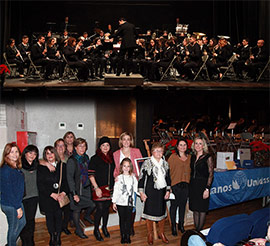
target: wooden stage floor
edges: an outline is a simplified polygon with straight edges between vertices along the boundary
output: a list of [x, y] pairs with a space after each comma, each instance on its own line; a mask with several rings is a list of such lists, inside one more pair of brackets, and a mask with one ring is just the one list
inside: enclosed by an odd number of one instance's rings
[[[220, 218], [242, 213], [246, 213], [249, 214], [256, 210], [262, 208], [262, 199], [257, 199], [250, 201], [214, 210], [209, 212], [206, 218], [206, 222], [204, 228], [209, 228], [214, 222]], [[102, 242], [97, 242], [91, 232], [85, 233], [90, 237], [87, 239], [81, 239], [77, 237], [74, 233], [74, 228], [69, 228], [73, 234], [68, 236], [62, 233], [62, 246], [74, 246], [78, 245], [82, 246], [95, 245], [113, 246], [120, 245], [120, 234], [118, 228], [109, 228], [109, 230], [112, 238], [106, 239]], [[131, 239], [132, 243], [130, 244], [136, 246], [147, 245], [146, 238], [147, 233], [145, 224], [137, 222], [135, 229], [135, 235]], [[46, 228], [45, 222], [39, 222], [36, 224], [35, 239], [36, 245], [43, 246], [48, 245], [49, 239], [49, 235]], [[180, 245], [181, 233], [179, 232], [177, 237], [171, 236], [171, 231], [168, 220], [167, 220], [165, 224], [165, 233], [169, 241], [169, 245], [173, 246]], [[154, 245], [165, 245], [159, 240], [154, 241]], [[193, 225], [189, 226], [186, 226], [185, 229], [193, 229]]]
[[[103, 90], [113, 90], [117, 89], [132, 90], [137, 87], [147, 90], [152, 89], [177, 89], [175, 90], [184, 89], [215, 90], [269, 90], [269, 81], [254, 82], [240, 81], [227, 81], [225, 80], [221, 82], [219, 81], [187, 81], [183, 80], [171, 81], [164, 81], [144, 82], [142, 78], [138, 83], [139, 75], [134, 74], [128, 77], [122, 75], [119, 77], [115, 77], [115, 75], [105, 75], [105, 80], [98, 80], [83, 82], [79, 82], [75, 80], [63, 80], [65, 81], [53, 80], [47, 81], [39, 79], [30, 79], [20, 78], [6, 79], [4, 86], [4, 90], [15, 89], [15, 88], [25, 90], [36, 88], [60, 89], [78, 89]], [[115, 82], [111, 81], [107, 84], [106, 80], [110, 79], [113, 78]], [[126, 84], [127, 79], [129, 80]]]

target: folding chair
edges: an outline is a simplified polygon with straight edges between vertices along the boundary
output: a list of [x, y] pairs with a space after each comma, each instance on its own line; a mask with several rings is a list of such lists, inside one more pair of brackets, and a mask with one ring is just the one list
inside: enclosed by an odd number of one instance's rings
[[175, 61], [177, 57], [176, 54], [171, 61], [167, 68], [163, 74], [160, 80], [161, 81], [163, 81], [164, 77], [170, 75], [168, 74], [172, 74], [173, 80], [177, 81], [176, 75], [176, 71], [173, 66]]
[[258, 81], [260, 80], [262, 76], [268, 68], [269, 71], [270, 65], [270, 55], [268, 61], [265, 66], [262, 70], [256, 81], [256, 82], [260, 82]]
[[12, 77], [16, 77], [17, 65], [14, 63], [9, 63], [6, 56], [6, 54], [4, 51], [3, 56], [5, 64], [8, 68], [10, 71], [10, 75], [7, 75], [11, 78]]
[[70, 77], [74, 77], [77, 80], [79, 80], [77, 76], [77, 69], [75, 68], [71, 68], [64, 54], [62, 54], [63, 59], [65, 63], [65, 66], [63, 74], [63, 79], [67, 79], [69, 80], [72, 78]]
[[41, 80], [42, 78], [41, 74], [42, 66], [38, 66], [34, 64], [31, 58], [31, 54], [30, 53], [26, 54], [28, 55], [28, 60], [29, 58], [30, 63], [27, 74], [26, 78], [30, 78], [28, 77], [35, 75], [33, 74], [37, 75], [38, 75], [38, 76]]
[[221, 65], [220, 70], [225, 70], [225, 71], [222, 75], [220, 79], [221, 82], [222, 80], [227, 74], [227, 73], [231, 73], [231, 76], [234, 80], [236, 77], [236, 75], [234, 69], [233, 64], [235, 61], [236, 59], [237, 61], [237, 57], [236, 53], [233, 53], [233, 54], [228, 61], [228, 66], [224, 67], [226, 66], [222, 66]]
[[194, 82], [200, 74], [201, 72], [205, 71], [206, 75], [206, 79], [209, 80], [210, 80], [209, 74], [208, 71], [206, 64], [207, 60], [208, 62], [209, 57], [208, 55], [204, 55], [203, 57], [202, 55], [202, 59], [203, 63], [200, 68], [196, 75], [195, 76], [193, 80]]

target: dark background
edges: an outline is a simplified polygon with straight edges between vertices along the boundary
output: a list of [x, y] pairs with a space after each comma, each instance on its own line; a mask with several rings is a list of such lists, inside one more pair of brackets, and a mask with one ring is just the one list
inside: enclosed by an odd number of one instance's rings
[[[6, 43], [8, 38], [12, 37], [19, 41], [24, 33], [30, 36], [34, 32], [46, 32], [50, 27], [56, 32], [62, 32], [64, 28], [64, 20], [67, 15], [69, 17], [70, 31], [75, 31], [80, 35], [85, 31], [92, 35], [95, 21], [99, 21], [102, 27], [106, 32], [107, 24], [111, 24], [114, 31], [118, 26], [118, 18], [123, 16], [138, 27], [140, 33], [145, 33], [149, 29], [153, 30], [157, 29], [161, 30], [166, 29], [175, 34], [176, 18], [180, 17], [180, 23], [189, 24], [189, 33], [196, 32], [206, 33], [210, 37], [215, 37], [218, 35], [223, 35], [230, 36], [233, 44], [241, 41], [243, 37], [250, 37], [251, 45], [255, 45], [258, 38], [264, 38], [269, 45], [269, 13], [270, 5], [268, 0], [252, 1], [219, 1], [215, 0], [207, 1], [122, 1], [50, 1], [19, 1], [7, 0], [0, 1], [1, 7], [1, 50]], [[57, 23], [54, 25], [46, 25], [47, 21]]]

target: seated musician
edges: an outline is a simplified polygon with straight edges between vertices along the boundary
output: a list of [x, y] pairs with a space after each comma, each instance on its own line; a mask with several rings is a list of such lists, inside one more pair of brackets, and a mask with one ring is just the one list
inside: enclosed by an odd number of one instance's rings
[[43, 77], [47, 80], [52, 79], [49, 77], [52, 73], [54, 68], [55, 67], [57, 66], [57, 62], [53, 60], [48, 59], [47, 56], [47, 50], [45, 47], [45, 37], [42, 35], [40, 35], [36, 44], [33, 45], [31, 51], [31, 57], [34, 64], [40, 66], [44, 67], [45, 71], [45, 77]]
[[24, 62], [28, 64], [28, 66], [30, 62], [28, 56], [28, 55], [30, 52], [29, 37], [27, 35], [23, 35], [22, 40], [22, 41], [19, 45], [18, 43], [18, 47], [17, 47], [20, 53], [23, 58]]
[[105, 56], [105, 51], [104, 46], [100, 38], [96, 38], [94, 41], [94, 46], [92, 49], [92, 59], [94, 60], [95, 68], [95, 74], [97, 77], [104, 78], [103, 73], [105, 71], [105, 67], [107, 62], [107, 60]]
[[264, 40], [263, 39], [259, 39], [256, 46], [252, 48], [252, 53], [250, 56], [249, 61], [247, 65], [248, 76], [253, 80], [256, 80], [257, 77], [259, 72], [259, 69], [263, 69], [267, 62], [268, 56], [268, 54], [264, 44]]
[[238, 60], [233, 63], [235, 64], [233, 64], [237, 79], [238, 78], [243, 78], [243, 76], [242, 71], [246, 69], [246, 65], [245, 64], [248, 60], [250, 56], [252, 51], [250, 50], [252, 49], [249, 45], [249, 40], [248, 38], [244, 38], [242, 41], [242, 46], [238, 47], [238, 48], [236, 51]]
[[56, 38], [49, 38], [47, 42], [47, 56], [50, 60], [54, 60], [57, 66], [59, 74], [59, 78], [62, 78], [64, 69], [64, 65], [65, 65], [60, 53], [60, 51], [58, 49], [58, 45], [55, 43], [57, 42]]
[[24, 77], [24, 62], [23, 58], [20, 53], [20, 51], [16, 48], [15, 43], [15, 39], [11, 38], [10, 38], [6, 47], [6, 56], [8, 63], [15, 64], [17, 65], [18, 69], [19, 75], [21, 78]]
[[184, 73], [186, 77], [184, 78], [192, 79], [196, 71], [198, 70], [202, 60], [201, 61], [202, 53], [199, 44], [198, 45], [196, 37], [194, 34], [192, 37], [191, 35], [190, 41], [188, 46], [188, 50], [186, 52], [186, 63], [184, 66]]
[[227, 63], [230, 58], [232, 55], [233, 54], [231, 48], [226, 39], [222, 38], [221, 38], [218, 43], [213, 49], [212, 47], [212, 53], [210, 61], [207, 65], [209, 72], [210, 77], [215, 78], [217, 77], [215, 77], [217, 74], [219, 79], [222, 75], [221, 71], [218, 69], [222, 66], [227, 66]]
[[132, 69], [133, 73], [139, 73], [143, 75], [144, 77], [143, 63], [145, 60], [145, 40], [143, 39], [137, 39], [136, 42], [137, 45], [135, 49], [134, 50], [134, 57], [132, 61]]
[[163, 57], [162, 55], [161, 59], [160, 59], [153, 63], [153, 65], [151, 71], [152, 75], [155, 81], [156, 80], [160, 80], [161, 76], [159, 72], [159, 67], [165, 68], [166, 69], [168, 67], [174, 56], [175, 52], [173, 45], [173, 41], [171, 40], [167, 40], [165, 43], [165, 48], [163, 52]]
[[88, 80], [89, 73], [89, 69], [87, 61], [87, 59], [83, 60], [79, 57], [81, 56], [80, 42], [82, 46], [82, 41], [79, 41], [77, 45], [76, 44], [76, 39], [72, 37], [71, 36], [68, 40], [67, 45], [68, 46], [64, 47], [63, 52], [67, 60], [67, 61], [71, 68], [77, 68], [78, 70], [77, 78], [78, 76], [79, 80], [86, 81]]

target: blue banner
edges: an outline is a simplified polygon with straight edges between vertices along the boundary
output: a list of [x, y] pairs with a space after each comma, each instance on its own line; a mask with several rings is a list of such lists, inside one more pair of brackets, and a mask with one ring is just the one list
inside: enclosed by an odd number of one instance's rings
[[214, 172], [214, 179], [211, 188], [209, 210], [227, 206], [230, 205], [235, 204], [254, 199], [259, 198], [266, 196], [270, 196], [270, 170], [269, 166], [264, 168], [260, 168], [240, 170], [234, 170], [223, 172]]

